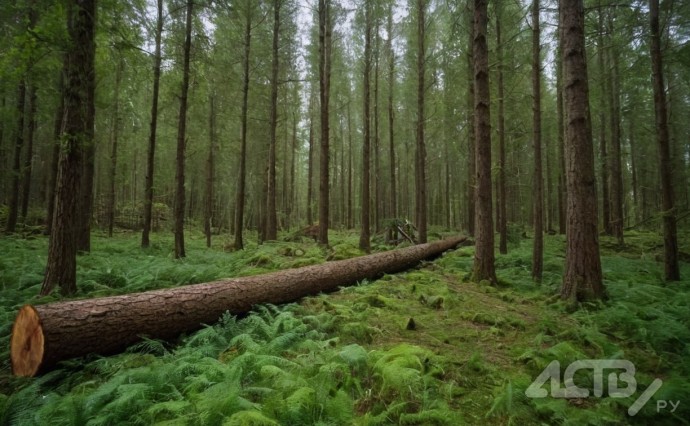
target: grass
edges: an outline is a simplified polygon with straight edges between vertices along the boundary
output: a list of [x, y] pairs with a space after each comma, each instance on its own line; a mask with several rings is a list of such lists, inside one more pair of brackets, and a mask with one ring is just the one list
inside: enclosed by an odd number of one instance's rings
[[[609, 302], [585, 306], [572, 313], [554, 297], [561, 282], [565, 245], [562, 236], [547, 237], [543, 283], [535, 286], [530, 279], [531, 240], [513, 239], [509, 254], [497, 256], [498, 288], [469, 282], [474, 248], [464, 247], [410, 271], [367, 281], [331, 294], [305, 298], [299, 304], [257, 307], [254, 313], [240, 319], [226, 313], [218, 322], [172, 342], [145, 340], [119, 355], [66, 361], [55, 371], [34, 380], [9, 376], [8, 341], [14, 315], [21, 304], [55, 301], [60, 296], [38, 297], [48, 244], [44, 237], [0, 239], [0, 345], [0, 424], [171, 424], [228, 425], [527, 424], [684, 424], [690, 413], [690, 280], [666, 284], [662, 279], [657, 235], [631, 232], [622, 251], [604, 237], [602, 260]], [[317, 263], [358, 254], [356, 234], [339, 233], [332, 236], [333, 249], [324, 251], [309, 241], [258, 245], [250, 241], [245, 251], [225, 253], [221, 237], [207, 250], [202, 234], [189, 233], [186, 260], [174, 260], [171, 254], [172, 238], [156, 234], [154, 247], [143, 251], [138, 245], [138, 234], [124, 232], [111, 239], [95, 233], [92, 253], [78, 258], [79, 297], [101, 296], [175, 286]], [[577, 359], [628, 359], [636, 365], [637, 392], [630, 398], [528, 399], [523, 392], [550, 361], [559, 360], [562, 367]], [[665, 383], [637, 416], [629, 417], [625, 411], [656, 376]], [[655, 410], [657, 399], [681, 401], [675, 412]], [[576, 377], [577, 381], [591, 387], [591, 373]], [[688, 264], [682, 264], [682, 276], [690, 277]]]

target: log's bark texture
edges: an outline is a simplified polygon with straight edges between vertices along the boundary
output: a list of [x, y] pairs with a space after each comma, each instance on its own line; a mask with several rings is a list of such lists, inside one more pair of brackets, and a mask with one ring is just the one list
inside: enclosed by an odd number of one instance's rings
[[280, 304], [297, 300], [308, 295], [337, 290], [341, 286], [350, 285], [360, 280], [376, 278], [386, 273], [394, 273], [410, 268], [422, 260], [437, 256], [465, 241], [466, 237], [455, 237], [435, 242], [392, 251], [261, 275], [222, 280], [170, 289], [157, 290], [134, 294], [54, 303], [36, 306], [26, 305], [20, 309], [13, 326], [11, 342], [11, 357], [13, 373], [20, 376], [34, 376], [50, 369], [59, 361], [92, 353], [109, 354], [119, 351], [140, 340], [141, 336], [162, 339], [168, 339], [200, 327], [204, 323], [214, 323], [226, 310], [235, 315], [247, 312], [257, 303]]

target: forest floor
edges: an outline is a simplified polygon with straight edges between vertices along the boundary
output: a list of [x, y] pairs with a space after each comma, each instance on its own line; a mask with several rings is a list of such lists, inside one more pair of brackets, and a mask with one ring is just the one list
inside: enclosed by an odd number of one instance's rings
[[[11, 377], [8, 357], [11, 326], [18, 308], [25, 303], [37, 304], [57, 300], [60, 296], [38, 297], [47, 251], [46, 237], [21, 235], [0, 238], [0, 389], [0, 424], [98, 425], [103, 424], [281, 425], [474, 424], [687, 424], [690, 417], [690, 264], [681, 262], [683, 282], [663, 283], [660, 236], [650, 233], [628, 233], [625, 248], [618, 249], [613, 240], [602, 238], [602, 263], [609, 300], [571, 310], [557, 299], [564, 262], [564, 236], [547, 236], [543, 283], [534, 285], [530, 277], [531, 239], [514, 238], [506, 255], [497, 255], [498, 288], [469, 282], [474, 247], [462, 247], [417, 268], [283, 306], [258, 306], [252, 314], [239, 318], [226, 314], [216, 323], [172, 342], [145, 340], [119, 355], [66, 361], [54, 372], [32, 379]], [[254, 274], [360, 255], [356, 233], [332, 233], [330, 250], [322, 250], [311, 241], [250, 244], [245, 251], [224, 253], [222, 236], [208, 250], [200, 233], [187, 234], [187, 259], [172, 260], [170, 235], [155, 234], [153, 248], [139, 249], [139, 233], [119, 232], [113, 239], [94, 232], [92, 253], [78, 259], [78, 297], [104, 296], [209, 281], [219, 278]], [[608, 396], [605, 378], [603, 398], [526, 398], [525, 389], [555, 359], [563, 370], [573, 361], [588, 359], [630, 360], [635, 366], [636, 393], [626, 398]], [[664, 383], [638, 414], [629, 417], [627, 410], [657, 376]], [[574, 378], [579, 387], [593, 389], [592, 370], [581, 370]], [[680, 238], [682, 252], [690, 252], [690, 237]]]

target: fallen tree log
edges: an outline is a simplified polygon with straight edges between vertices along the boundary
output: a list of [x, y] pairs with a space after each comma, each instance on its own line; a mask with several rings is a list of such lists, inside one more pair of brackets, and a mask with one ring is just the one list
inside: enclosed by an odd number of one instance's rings
[[142, 336], [159, 339], [171, 339], [182, 333], [197, 329], [204, 323], [215, 323], [224, 312], [240, 314], [250, 311], [254, 305], [263, 303], [280, 304], [295, 301], [305, 296], [334, 290], [361, 280], [376, 278], [386, 273], [394, 273], [410, 268], [425, 259], [435, 257], [465, 241], [466, 237], [456, 237], [431, 243], [344, 260], [254, 276], [226, 279], [205, 283], [117, 296], [51, 303], [37, 306], [25, 305], [20, 309], [13, 326], [10, 351], [13, 374], [21, 376], [34, 376], [50, 370], [60, 361], [93, 353], [106, 355], [115, 353], [140, 340]]

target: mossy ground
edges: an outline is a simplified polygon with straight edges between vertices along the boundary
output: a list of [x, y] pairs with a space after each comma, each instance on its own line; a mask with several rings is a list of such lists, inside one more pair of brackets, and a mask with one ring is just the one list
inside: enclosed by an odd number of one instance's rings
[[[48, 245], [43, 237], [0, 239], [0, 388], [0, 424], [241, 424], [245, 425], [362, 424], [683, 424], [690, 413], [690, 267], [682, 263], [683, 282], [663, 283], [659, 236], [646, 233], [629, 233], [624, 249], [603, 238], [602, 263], [610, 301], [581, 307], [573, 313], [556, 298], [565, 256], [563, 236], [547, 237], [543, 283], [536, 285], [530, 279], [531, 240], [513, 241], [509, 254], [497, 257], [498, 288], [469, 282], [473, 247], [460, 248], [418, 268], [282, 307], [259, 307], [255, 313], [240, 319], [227, 315], [216, 324], [172, 342], [144, 341], [121, 355], [68, 361], [57, 371], [37, 379], [20, 379], [9, 376], [8, 341], [14, 314], [21, 304], [53, 301], [60, 297], [37, 298]], [[156, 234], [154, 247], [141, 251], [136, 233], [120, 233], [113, 239], [94, 234], [92, 254], [79, 257], [79, 297], [109, 295], [207, 281], [223, 277], [248, 275], [358, 255], [356, 234], [340, 233], [332, 236], [332, 250], [323, 250], [309, 241], [258, 245], [250, 241], [247, 250], [226, 254], [220, 236], [208, 250], [200, 233], [189, 234], [186, 260], [172, 260], [170, 236]], [[552, 359], [564, 366], [577, 359], [626, 358], [636, 364], [638, 391], [631, 398], [527, 399], [523, 391]], [[633, 418], [625, 411], [656, 376], [665, 383], [646, 407]], [[656, 412], [655, 399], [681, 401], [675, 412]], [[578, 379], [591, 386], [590, 375]]]

